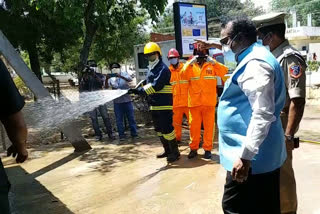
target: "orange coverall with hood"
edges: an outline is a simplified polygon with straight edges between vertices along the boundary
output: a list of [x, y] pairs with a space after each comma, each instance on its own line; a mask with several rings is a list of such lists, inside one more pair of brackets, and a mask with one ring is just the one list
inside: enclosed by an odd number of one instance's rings
[[184, 76], [182, 72], [182, 67], [183, 69], [184, 64], [180, 62], [176, 69], [172, 64], [169, 68], [171, 72], [171, 76], [170, 83], [172, 85], [173, 103], [173, 125], [175, 130], [176, 136], [177, 141], [181, 141], [182, 131], [183, 114], [184, 116], [185, 114], [188, 120], [189, 115], [188, 100], [188, 80]]
[[183, 72], [189, 82], [188, 93], [189, 120], [190, 133], [190, 137], [191, 141], [189, 146], [191, 150], [198, 150], [201, 136], [201, 125], [203, 122], [204, 132], [203, 140], [204, 140], [202, 148], [206, 151], [211, 151], [213, 146], [214, 133], [215, 125], [215, 108], [217, 101], [217, 76], [222, 78], [228, 72], [228, 68], [219, 62], [215, 61], [215, 63], [205, 61], [201, 68], [196, 62], [186, 67]]

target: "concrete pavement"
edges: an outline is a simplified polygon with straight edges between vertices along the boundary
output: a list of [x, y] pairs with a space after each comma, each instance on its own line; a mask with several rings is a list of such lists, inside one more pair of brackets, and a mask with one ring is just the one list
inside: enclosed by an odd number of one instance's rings
[[[72, 148], [66, 143], [38, 147], [30, 150], [30, 160], [21, 165], [16, 165], [11, 158], [2, 158], [13, 186], [10, 196], [14, 213], [25, 214], [44, 213], [48, 214], [65, 213], [103, 213], [110, 214], [114, 213], [147, 214], [155, 213], [222, 214], [221, 205], [225, 172], [219, 164], [216, 150], [212, 161], [208, 161], [201, 158], [202, 151], [197, 159], [188, 161], [187, 156], [189, 150], [186, 144], [180, 147], [182, 154], [180, 161], [168, 166], [166, 161], [155, 158], [156, 153], [161, 152], [162, 149], [156, 138], [148, 136], [141, 131], [141, 135], [145, 137], [136, 141], [119, 144], [115, 142], [110, 142], [103, 144], [92, 142], [93, 150], [80, 154], [74, 154]], [[300, 149], [294, 151], [294, 165], [298, 187], [299, 207], [299, 214], [320, 214], [320, 145], [302, 143]], [[299, 134], [301, 138], [315, 140], [320, 139], [320, 111], [314, 107], [307, 107], [305, 117], [301, 125]]]

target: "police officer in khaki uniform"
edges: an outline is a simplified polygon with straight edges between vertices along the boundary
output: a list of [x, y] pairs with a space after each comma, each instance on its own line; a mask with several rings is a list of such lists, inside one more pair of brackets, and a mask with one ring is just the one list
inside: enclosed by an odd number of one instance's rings
[[298, 147], [298, 143], [294, 136], [297, 131], [304, 112], [306, 88], [305, 90], [306, 82], [306, 62], [299, 52], [289, 44], [288, 40], [285, 39], [285, 32], [286, 28], [284, 20], [286, 13], [270, 13], [265, 15], [259, 16], [253, 19], [257, 27], [259, 40], [261, 38], [263, 45], [270, 49], [270, 50], [277, 59], [281, 65], [284, 73], [287, 90], [287, 98], [285, 106], [281, 114], [281, 118], [286, 140], [287, 152], [287, 159], [283, 165], [280, 172], [280, 187], [281, 213], [290, 214], [295, 214], [297, 210], [297, 202], [296, 185], [293, 168], [292, 167], [292, 152], [295, 147]]

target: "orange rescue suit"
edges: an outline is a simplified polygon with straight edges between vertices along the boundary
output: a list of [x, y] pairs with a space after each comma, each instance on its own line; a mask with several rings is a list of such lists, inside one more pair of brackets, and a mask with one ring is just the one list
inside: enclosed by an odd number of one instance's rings
[[189, 82], [188, 92], [188, 105], [190, 112], [189, 116], [190, 136], [191, 141], [189, 146], [191, 150], [198, 150], [201, 136], [201, 124], [203, 123], [204, 130], [203, 143], [203, 149], [206, 151], [211, 151], [213, 146], [214, 130], [215, 126], [215, 108], [217, 101], [217, 76], [222, 78], [228, 72], [228, 68], [219, 62], [215, 61], [215, 63], [205, 62], [201, 68], [197, 63], [188, 66], [184, 72], [186, 77]]
[[183, 114], [184, 116], [185, 114], [188, 120], [189, 115], [188, 102], [188, 80], [184, 76], [182, 72], [182, 69], [184, 65], [183, 63], [179, 63], [179, 64], [176, 69], [172, 64], [169, 68], [171, 72], [171, 76], [170, 83], [172, 85], [173, 103], [173, 125], [175, 130], [176, 136], [177, 141], [181, 141], [182, 131]]

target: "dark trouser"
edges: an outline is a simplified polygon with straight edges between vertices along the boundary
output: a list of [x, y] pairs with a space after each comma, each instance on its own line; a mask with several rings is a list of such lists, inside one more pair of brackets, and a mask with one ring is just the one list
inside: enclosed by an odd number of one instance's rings
[[[293, 152], [288, 145], [286, 145], [287, 149], [287, 158], [280, 170], [280, 193], [281, 209], [281, 213], [286, 214], [295, 214], [297, 210], [298, 204], [296, 185], [296, 183], [293, 166]], [[285, 112], [281, 112], [280, 118], [281, 118], [283, 129], [285, 132], [287, 126], [288, 120], [288, 116]], [[298, 131], [297, 129], [296, 132]]]
[[278, 168], [277, 170], [263, 174], [249, 175], [247, 180], [243, 183], [239, 183], [232, 180], [231, 172], [227, 172], [226, 183], [224, 189], [224, 193], [222, 203], [223, 210], [225, 214], [280, 214], [280, 194], [279, 190], [280, 176], [280, 171]]
[[117, 128], [119, 135], [120, 138], [124, 138], [125, 136], [125, 130], [124, 123], [125, 115], [127, 118], [129, 123], [131, 134], [132, 138], [133, 137], [137, 136], [137, 131], [136, 124], [134, 116], [134, 111], [133, 107], [132, 102], [128, 102], [124, 103], [114, 103], [114, 112], [115, 112]]
[[10, 184], [7, 177], [4, 167], [0, 158], [0, 213], [3, 214], [10, 214], [10, 207], [8, 197], [9, 190], [10, 188]]
[[102, 136], [102, 133], [99, 126], [98, 119], [98, 111], [99, 111], [105, 125], [108, 135], [112, 135], [112, 127], [109, 115], [108, 114], [107, 109], [105, 105], [100, 105], [100, 106], [89, 113], [92, 121], [92, 125], [96, 136]]
[[172, 110], [159, 110], [157, 111], [153, 110], [152, 113], [152, 117], [154, 125], [155, 130], [160, 138], [162, 135], [165, 139], [169, 141], [175, 139], [175, 133], [174, 128], [172, 124], [172, 118], [173, 114]]

